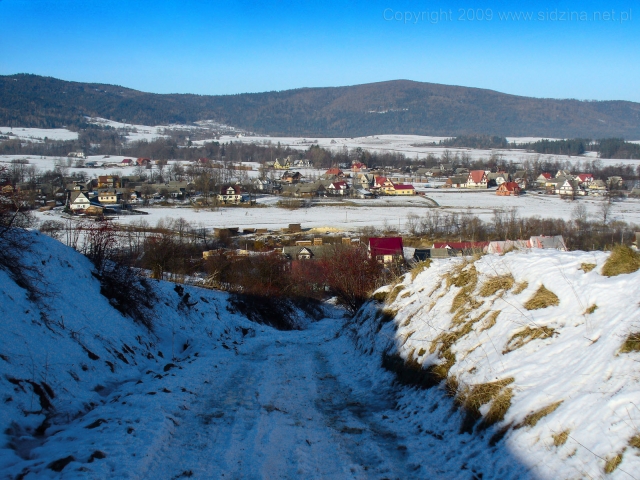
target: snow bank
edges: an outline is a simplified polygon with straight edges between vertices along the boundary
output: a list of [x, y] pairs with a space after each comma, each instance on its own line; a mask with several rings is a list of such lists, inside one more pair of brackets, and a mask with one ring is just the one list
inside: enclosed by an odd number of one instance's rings
[[[490, 445], [502, 445], [529, 469], [534, 478], [602, 478], [607, 472], [611, 478], [635, 478], [640, 470], [640, 450], [630, 444], [640, 433], [640, 395], [639, 352], [622, 352], [621, 348], [630, 332], [640, 332], [640, 272], [608, 278], [599, 273], [609, 254], [601, 252], [528, 251], [510, 253], [503, 256], [487, 255], [478, 259], [433, 261], [429, 268], [405, 275], [399, 284], [382, 288], [374, 295], [380, 301], [367, 304], [355, 319], [359, 347], [388, 359], [402, 357], [407, 368], [417, 365], [424, 386], [429, 378], [439, 384], [439, 389], [456, 395], [457, 403], [464, 405], [459, 424], [460, 429], [485, 438]], [[546, 299], [535, 296], [542, 285], [550, 292]]]
[[24, 262], [37, 268], [44, 283], [41, 299], [34, 299], [5, 272], [0, 270], [0, 355], [0, 471], [11, 477], [27, 473], [26, 478], [57, 477], [55, 461], [74, 457], [64, 469], [65, 476], [101, 478], [135, 476], [134, 472], [145, 467], [143, 459], [156, 451], [175, 427], [180, 406], [199, 391], [212, 377], [201, 368], [206, 357], [210, 363], [235, 355], [234, 348], [258, 326], [229, 311], [226, 294], [163, 282], [150, 282], [156, 299], [154, 332], [150, 332], [116, 310], [100, 292], [100, 283], [92, 274], [92, 265], [84, 256], [48, 237], [34, 233], [32, 252], [24, 252]]

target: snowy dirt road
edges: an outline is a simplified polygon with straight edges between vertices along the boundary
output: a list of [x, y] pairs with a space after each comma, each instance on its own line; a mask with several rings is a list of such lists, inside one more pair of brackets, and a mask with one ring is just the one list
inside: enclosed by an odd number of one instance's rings
[[304, 478], [415, 478], [421, 466], [411, 461], [405, 439], [387, 421], [398, 404], [392, 387], [372, 389], [373, 384], [350, 368], [357, 369], [357, 363], [353, 361], [354, 351], [344, 339], [336, 338], [338, 327], [335, 321], [326, 320], [308, 330], [289, 332], [265, 331], [235, 347], [236, 355], [209, 367], [207, 382], [189, 404], [182, 409], [174, 433], [152, 459], [148, 458], [144, 465], [148, 467], [139, 472], [143, 478]]

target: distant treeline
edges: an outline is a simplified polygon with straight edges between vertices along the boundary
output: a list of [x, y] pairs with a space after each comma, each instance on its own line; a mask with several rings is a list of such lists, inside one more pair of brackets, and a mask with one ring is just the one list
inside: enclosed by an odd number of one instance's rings
[[511, 146], [505, 137], [484, 135], [464, 135], [442, 140], [438, 143], [439, 146], [467, 148], [486, 149], [498, 148], [503, 149], [511, 148]]

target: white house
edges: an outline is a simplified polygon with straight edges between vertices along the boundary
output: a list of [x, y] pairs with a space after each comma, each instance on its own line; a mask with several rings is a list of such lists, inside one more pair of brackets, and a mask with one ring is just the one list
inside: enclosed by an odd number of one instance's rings
[[68, 200], [68, 207], [73, 211], [85, 210], [91, 205], [89, 200], [83, 192], [79, 191], [71, 191]]

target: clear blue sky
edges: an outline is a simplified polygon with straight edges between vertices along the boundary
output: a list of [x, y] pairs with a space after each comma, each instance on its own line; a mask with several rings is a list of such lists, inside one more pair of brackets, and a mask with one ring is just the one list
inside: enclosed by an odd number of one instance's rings
[[0, 74], [32, 73], [70, 80], [117, 84], [149, 92], [170, 93], [230, 94], [306, 87], [348, 85], [395, 79], [403, 79], [486, 88], [521, 95], [559, 98], [640, 100], [640, 0], [625, 2], [577, 2], [573, 1], [515, 2], [368, 1], [324, 2], [313, 0], [284, 1], [146, 0], [0, 0]]

